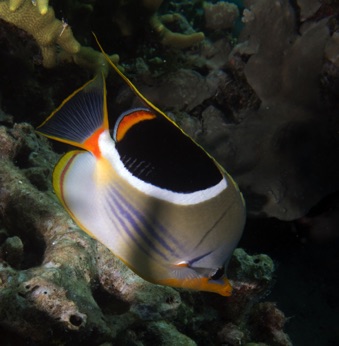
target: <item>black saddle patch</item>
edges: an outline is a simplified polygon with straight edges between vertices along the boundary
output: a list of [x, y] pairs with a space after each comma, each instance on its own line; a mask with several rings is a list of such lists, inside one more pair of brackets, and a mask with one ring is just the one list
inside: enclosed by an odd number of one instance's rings
[[122, 161], [127, 169], [135, 176], [140, 179], [155, 186], [175, 192], [184, 193], [190, 193], [206, 189], [216, 185], [224, 178], [213, 160], [208, 156], [204, 150], [197, 145], [177, 127], [161, 115], [157, 115], [154, 119], [140, 122], [132, 126], [127, 132], [121, 141], [117, 142], [116, 146]]

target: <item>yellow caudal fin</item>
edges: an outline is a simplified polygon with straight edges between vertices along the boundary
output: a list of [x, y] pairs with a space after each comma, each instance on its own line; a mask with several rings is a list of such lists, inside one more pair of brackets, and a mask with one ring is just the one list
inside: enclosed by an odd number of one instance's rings
[[104, 77], [100, 74], [77, 90], [62, 102], [60, 106], [37, 128], [37, 132], [49, 138], [53, 139], [76, 146], [94, 153], [98, 150], [98, 137], [104, 130], [108, 130], [108, 119], [106, 99], [106, 87]]

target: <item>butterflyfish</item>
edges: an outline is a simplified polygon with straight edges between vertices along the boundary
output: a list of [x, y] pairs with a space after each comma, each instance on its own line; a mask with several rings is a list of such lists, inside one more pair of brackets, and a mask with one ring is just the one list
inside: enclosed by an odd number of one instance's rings
[[144, 279], [156, 284], [218, 293], [224, 296], [231, 296], [232, 288], [225, 274], [225, 269], [242, 234], [245, 220], [245, 205], [239, 189], [229, 174], [207, 153], [187, 135], [167, 116], [142, 95], [125, 75], [112, 65], [114, 69], [142, 101], [143, 107], [127, 110], [117, 119], [110, 134], [107, 108], [105, 78], [99, 75], [71, 94], [36, 130], [45, 136], [80, 148], [66, 153], [56, 165], [53, 174], [53, 186], [57, 196], [70, 215], [83, 231], [102, 243], [136, 273]]

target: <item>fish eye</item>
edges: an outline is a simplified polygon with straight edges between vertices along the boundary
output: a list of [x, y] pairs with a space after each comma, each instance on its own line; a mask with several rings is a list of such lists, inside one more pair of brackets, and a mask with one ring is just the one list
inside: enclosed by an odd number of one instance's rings
[[210, 280], [217, 280], [221, 278], [224, 274], [224, 267], [219, 267], [221, 268], [218, 268], [214, 274], [210, 277]]

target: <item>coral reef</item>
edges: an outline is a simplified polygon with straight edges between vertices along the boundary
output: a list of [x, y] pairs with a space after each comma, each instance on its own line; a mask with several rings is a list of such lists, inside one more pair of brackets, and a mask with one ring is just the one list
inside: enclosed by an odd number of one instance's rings
[[[47, 47], [50, 58], [41, 60], [44, 66], [55, 65], [55, 69], [45, 70], [40, 63], [38, 36], [9, 23], [7, 17], [23, 19], [26, 14], [22, 9], [30, 7], [32, 24], [43, 16], [47, 2], [37, 0], [40, 10], [29, 0], [0, 0], [0, 101], [0, 327], [3, 343], [33, 345], [49, 343], [52, 334], [54, 343], [67, 345], [90, 344], [149, 345], [190, 344], [267, 345], [291, 345], [285, 329], [296, 344], [323, 344], [325, 339], [337, 345], [339, 338], [337, 329], [338, 307], [337, 289], [338, 263], [337, 202], [332, 202], [319, 212], [305, 214], [323, 198], [338, 191], [338, 82], [339, 78], [338, 1], [323, 0], [297, 1], [246, 0], [241, 2], [242, 27], [223, 27], [224, 22], [234, 23], [225, 13], [216, 28], [206, 16], [202, 1], [179, 0], [167, 2], [161, 0], [91, 1], [49, 1], [58, 16], [64, 16], [72, 26], [72, 31], [65, 21], [50, 17], [58, 29]], [[104, 247], [86, 236], [73, 224], [54, 198], [50, 184], [51, 171], [59, 156], [23, 120], [37, 125], [63, 99], [90, 77], [88, 72], [102, 70], [101, 54], [90, 47], [93, 27], [107, 50], [121, 53], [126, 72], [146, 96], [174, 119], [232, 173], [244, 193], [250, 215], [276, 218], [250, 220], [241, 246], [253, 253], [268, 253], [278, 260], [277, 277], [271, 278], [274, 267], [270, 258], [264, 255], [250, 256], [240, 249], [236, 250], [228, 269], [235, 291], [230, 298], [151, 285], [134, 275]], [[112, 75], [107, 80], [110, 116], [114, 116], [133, 105], [133, 99]], [[78, 54], [72, 52], [59, 36], [63, 29], [72, 43], [80, 41]], [[269, 300], [277, 301], [287, 316], [293, 316], [285, 327], [286, 319], [273, 302], [265, 302], [276, 280]], [[219, 1], [205, 1], [214, 10]], [[282, 220], [300, 219], [296, 222], [277, 221]], [[77, 64], [59, 64], [68, 60]]]
[[[0, 175], [0, 224], [1, 228], [0, 261], [0, 326], [6, 331], [17, 333], [27, 341], [43, 344], [53, 335], [54, 342], [76, 345], [86, 340], [87, 345], [115, 341], [124, 345], [137, 340], [148, 346], [148, 340], [157, 340], [157, 345], [169, 345], [174, 340], [183, 345], [194, 345], [224, 334], [226, 325], [241, 334], [244, 342], [252, 340], [251, 331], [247, 328], [248, 312], [253, 311], [253, 304], [268, 291], [271, 285], [274, 268], [272, 261], [266, 255], [249, 256], [242, 249], [237, 250], [230, 266], [235, 294], [228, 300], [220, 296], [195, 292], [189, 292], [151, 284], [143, 280], [132, 272], [103, 246], [87, 236], [73, 224], [52, 193], [49, 180], [52, 167], [59, 157], [49, 147], [46, 141], [36, 135], [30, 124], [16, 124], [11, 128], [0, 127], [1, 156]], [[209, 326], [203, 325], [205, 321], [216, 321], [214, 337]], [[255, 331], [265, 326], [258, 322], [258, 328], [250, 327]]]

